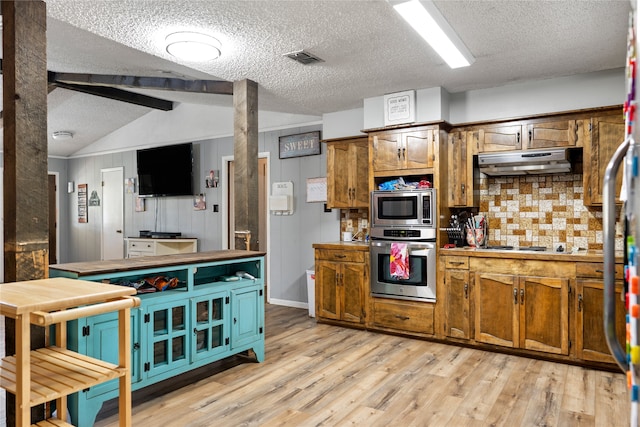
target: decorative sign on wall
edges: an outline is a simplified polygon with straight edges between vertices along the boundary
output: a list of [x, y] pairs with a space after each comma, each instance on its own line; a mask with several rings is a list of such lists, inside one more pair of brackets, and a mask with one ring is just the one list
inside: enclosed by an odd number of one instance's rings
[[320, 131], [315, 131], [306, 133], [279, 137], [279, 159], [316, 155], [320, 155]]
[[384, 125], [387, 126], [397, 124], [402, 124], [415, 122], [415, 91], [413, 90], [384, 95]]
[[89, 199], [89, 206], [100, 206], [100, 199], [96, 190], [93, 190]]
[[78, 223], [88, 223], [87, 206], [87, 184], [77, 184], [78, 202]]

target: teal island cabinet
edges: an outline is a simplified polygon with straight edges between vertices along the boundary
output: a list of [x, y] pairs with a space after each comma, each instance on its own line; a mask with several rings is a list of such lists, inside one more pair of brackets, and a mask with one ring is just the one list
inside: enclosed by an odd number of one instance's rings
[[[131, 366], [132, 390], [136, 390], [241, 352], [252, 351], [258, 363], [264, 361], [264, 252], [232, 250], [132, 258], [119, 260], [57, 264], [49, 266], [49, 277], [63, 277], [136, 287], [145, 282], [138, 292], [153, 283], [166, 290], [137, 294], [141, 301], [140, 306], [131, 310]], [[114, 363], [118, 362], [118, 323], [116, 314], [108, 313], [68, 322], [67, 347], [73, 351]], [[112, 380], [74, 394], [68, 399], [69, 411], [75, 426], [92, 426], [103, 403], [118, 396], [118, 381]]]

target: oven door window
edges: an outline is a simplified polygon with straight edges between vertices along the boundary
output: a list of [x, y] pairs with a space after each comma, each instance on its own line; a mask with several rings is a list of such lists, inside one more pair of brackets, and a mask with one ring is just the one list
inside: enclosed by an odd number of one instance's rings
[[423, 286], [427, 286], [427, 267], [426, 265], [427, 257], [423, 256], [409, 256], [409, 279], [401, 279], [391, 276], [390, 269], [390, 254], [379, 253], [378, 256], [378, 262], [377, 281], [381, 283]]
[[413, 220], [417, 219], [418, 211], [418, 196], [406, 196], [400, 197], [394, 196], [396, 197], [380, 197], [378, 200], [378, 215], [379, 219], [404, 220]]

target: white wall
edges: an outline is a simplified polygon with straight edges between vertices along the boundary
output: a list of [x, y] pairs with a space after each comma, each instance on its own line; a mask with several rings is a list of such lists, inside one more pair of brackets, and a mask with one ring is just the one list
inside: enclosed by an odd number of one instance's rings
[[[423, 122], [445, 120], [452, 124], [520, 117], [523, 116], [623, 104], [626, 94], [624, 69], [617, 69], [592, 73], [507, 85], [500, 87], [449, 94], [442, 88], [416, 89], [416, 122]], [[364, 108], [364, 129], [384, 127], [384, 107], [383, 96], [366, 98], [363, 102]]]

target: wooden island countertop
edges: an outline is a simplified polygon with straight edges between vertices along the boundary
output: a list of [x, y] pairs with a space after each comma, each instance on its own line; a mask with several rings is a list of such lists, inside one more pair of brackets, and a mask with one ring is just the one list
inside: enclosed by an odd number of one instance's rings
[[125, 259], [93, 261], [50, 265], [49, 269], [69, 272], [73, 273], [80, 277], [91, 275], [112, 273], [166, 266], [174, 266], [186, 264], [193, 264], [249, 258], [253, 257], [264, 256], [265, 252], [257, 251], [235, 250], [217, 250], [215, 251], [139, 257]]

